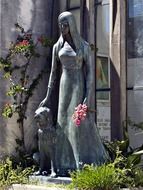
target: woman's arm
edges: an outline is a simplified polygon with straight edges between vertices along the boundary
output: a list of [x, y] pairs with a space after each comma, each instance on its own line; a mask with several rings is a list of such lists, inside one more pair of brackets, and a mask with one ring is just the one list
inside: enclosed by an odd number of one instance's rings
[[53, 46], [52, 57], [52, 63], [50, 75], [49, 79], [47, 92], [46, 96], [42, 102], [40, 103], [39, 107], [43, 106], [47, 106], [48, 102], [49, 104], [52, 88], [53, 88], [56, 77], [57, 62], [57, 58], [56, 45]]

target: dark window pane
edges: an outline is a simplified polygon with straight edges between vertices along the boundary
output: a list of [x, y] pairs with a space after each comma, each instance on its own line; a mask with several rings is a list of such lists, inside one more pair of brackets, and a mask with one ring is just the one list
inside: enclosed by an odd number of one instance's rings
[[106, 57], [97, 57], [96, 68], [96, 90], [97, 90], [96, 94], [97, 100], [108, 100], [109, 102], [109, 93], [108, 89], [107, 91], [105, 90], [109, 88], [110, 84], [109, 86], [109, 67], [108, 58]]
[[143, 57], [143, 0], [128, 0], [128, 39], [127, 43], [128, 47], [128, 58], [134, 58]]
[[80, 7], [80, 0], [70, 0], [70, 8], [79, 7]]

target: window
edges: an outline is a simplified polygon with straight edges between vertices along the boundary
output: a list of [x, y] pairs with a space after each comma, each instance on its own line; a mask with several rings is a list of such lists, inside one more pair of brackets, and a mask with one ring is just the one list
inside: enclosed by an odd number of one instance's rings
[[[143, 100], [143, 78], [142, 74], [143, 72], [143, 0], [128, 0], [128, 5], [127, 26], [127, 76], [127, 115], [130, 120], [136, 123], [139, 123], [143, 121], [143, 108], [142, 104]], [[128, 127], [128, 131], [130, 140], [130, 145], [135, 148], [141, 146], [143, 136], [142, 131], [138, 130], [133, 129], [135, 128]]]
[[99, 1], [96, 6], [97, 6], [97, 10], [96, 31], [96, 46], [98, 50], [97, 49], [96, 68], [96, 97], [97, 117], [97, 127], [99, 128], [99, 132], [102, 138], [109, 141], [111, 140], [111, 132], [110, 115], [111, 110], [110, 99], [110, 77], [109, 72], [110, 74], [109, 49], [109, 4], [108, 0], [102, 0], [104, 1]]
[[71, 8], [80, 7], [80, 0], [70, 0], [69, 3], [69, 7]]
[[67, 10], [71, 12], [72, 12], [72, 13], [75, 17], [78, 30], [80, 33], [80, 0], [69, 0], [67, 3]]
[[143, 57], [143, 0], [131, 0], [129, 1], [128, 2], [128, 41], [127, 46], [128, 44], [128, 58], [136, 58]]
[[109, 91], [105, 91], [109, 89], [109, 61], [108, 57], [98, 56], [96, 62], [96, 88], [97, 90], [96, 95], [97, 101], [110, 101], [110, 97], [109, 96], [110, 92]]

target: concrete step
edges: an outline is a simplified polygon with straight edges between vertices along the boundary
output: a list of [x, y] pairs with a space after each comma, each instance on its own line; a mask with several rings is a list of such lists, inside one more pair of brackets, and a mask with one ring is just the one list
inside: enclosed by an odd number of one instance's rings
[[48, 176], [37, 176], [31, 175], [33, 176], [29, 176], [29, 179], [32, 184], [41, 184], [39, 185], [30, 185], [26, 184], [24, 185], [18, 184], [14, 184], [9, 188], [6, 190], [66, 190], [65, 188], [59, 187], [55, 185], [62, 184], [63, 184], [63, 185], [71, 183], [71, 178], [67, 177], [60, 177], [52, 178]]
[[[42, 185], [27, 185], [15, 184], [13, 185], [7, 189], [5, 190], [68, 190], [65, 188], [57, 187], [51, 186], [53, 187], [49, 187]], [[123, 188], [120, 190], [143, 190], [143, 187], [138, 187], [140, 188]]]
[[70, 184], [72, 180], [70, 177], [58, 177], [52, 178], [49, 176], [44, 176], [38, 175], [40, 176], [31, 175], [33, 176], [29, 176], [29, 179], [31, 182], [34, 181], [38, 182], [40, 184], [45, 184], [49, 183], [56, 184]]
[[27, 185], [15, 184], [11, 186], [8, 190], [65, 190], [65, 188], [56, 187], [52, 186], [54, 187], [50, 187], [35, 185]]

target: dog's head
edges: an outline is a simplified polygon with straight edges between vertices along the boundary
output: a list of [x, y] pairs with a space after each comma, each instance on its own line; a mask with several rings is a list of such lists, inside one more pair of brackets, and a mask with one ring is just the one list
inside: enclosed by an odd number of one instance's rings
[[50, 109], [46, 107], [39, 107], [35, 112], [35, 117], [34, 115], [35, 120], [38, 125], [39, 128], [43, 128], [50, 127], [52, 124], [53, 123], [52, 118], [52, 114]]

